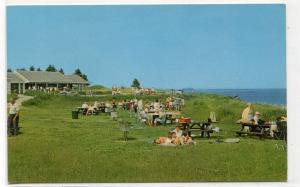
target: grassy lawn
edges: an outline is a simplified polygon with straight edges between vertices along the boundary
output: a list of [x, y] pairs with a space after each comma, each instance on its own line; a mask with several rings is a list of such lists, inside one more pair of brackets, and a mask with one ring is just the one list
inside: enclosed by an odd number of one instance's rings
[[[122, 134], [118, 127], [117, 122], [111, 120], [109, 116], [102, 114], [94, 116], [79, 116], [78, 120], [71, 119], [71, 110], [81, 105], [83, 101], [91, 101], [112, 99], [108, 96], [96, 98], [89, 97], [57, 96], [40, 96], [23, 104], [20, 123], [22, 127], [22, 134], [16, 137], [8, 137], [8, 179], [10, 183], [46, 183], [83, 182], [87, 183], [114, 182], [180, 182], [215, 181], [287, 181], [287, 151], [276, 149], [275, 144], [283, 144], [282, 141], [266, 139], [260, 140], [255, 137], [242, 137], [240, 142], [235, 144], [223, 143], [214, 143], [216, 134], [209, 140], [205, 138], [196, 138], [197, 145], [191, 146], [165, 147], [151, 144], [152, 140], [159, 136], [165, 136], [172, 127], [171, 125], [151, 128], [144, 125], [134, 127], [130, 133], [128, 142], [122, 141]], [[232, 130], [240, 129], [235, 123], [246, 103], [226, 97], [204, 94], [185, 96], [186, 105], [182, 113], [196, 120], [206, 120], [210, 111], [215, 111], [221, 123], [213, 124], [224, 130], [220, 133], [224, 138], [236, 136]], [[254, 105], [254, 109], [261, 112], [265, 118], [272, 119], [278, 115], [286, 115], [285, 109], [269, 105]], [[127, 111], [119, 110], [120, 116], [131, 120]], [[156, 96], [147, 98], [153, 100]]]

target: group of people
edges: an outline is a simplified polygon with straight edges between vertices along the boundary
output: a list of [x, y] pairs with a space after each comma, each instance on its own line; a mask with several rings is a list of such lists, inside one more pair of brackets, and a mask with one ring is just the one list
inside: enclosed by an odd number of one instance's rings
[[114, 99], [113, 101], [109, 102], [110, 101], [104, 102], [100, 102], [96, 101], [92, 104], [88, 104], [87, 102], [84, 102], [81, 107], [82, 113], [85, 115], [90, 115], [97, 114], [99, 112], [108, 113], [116, 109], [117, 107], [117, 105]]
[[116, 86], [112, 86], [112, 96], [113, 96], [117, 95], [121, 93], [121, 91], [120, 87]]
[[[286, 122], [287, 120], [287, 118], [283, 116], [277, 118], [276, 121], [268, 122], [267, 122], [261, 118], [261, 114], [258, 110], [254, 113], [252, 104], [251, 103], [247, 103], [247, 107], [243, 110], [241, 119], [236, 122], [239, 123], [246, 123], [254, 125], [262, 125], [266, 124], [270, 126], [271, 127], [266, 129], [269, 131], [270, 131], [270, 136], [273, 137], [274, 137], [274, 133], [278, 132], [277, 122]], [[255, 126], [253, 126], [252, 129], [255, 129]], [[246, 128], [246, 130], [250, 130], [248, 129]]]
[[152, 95], [155, 91], [153, 88], [133, 88], [133, 91], [135, 96], [140, 95], [144, 95], [144, 94], [148, 95]]
[[34, 86], [28, 86], [28, 90], [37, 91], [42, 91], [46, 93], [56, 93], [60, 91], [69, 91], [72, 89], [68, 86], [60, 87], [50, 87], [38, 86], [32, 85]]
[[240, 123], [252, 123], [256, 125], [265, 123], [265, 121], [261, 119], [261, 113], [259, 111], [253, 112], [253, 108], [251, 103], [247, 103], [247, 107], [243, 110], [242, 114], [242, 118], [237, 122]]
[[189, 133], [183, 132], [180, 128], [180, 126], [176, 126], [176, 128], [172, 131], [168, 132], [168, 136], [166, 137], [160, 137], [154, 140], [155, 145], [156, 144], [165, 145], [191, 145], [196, 143], [196, 142], [192, 140], [192, 138], [187, 134]]
[[46, 93], [57, 92], [58, 90], [58, 88], [56, 87], [46, 87], [36, 86], [38, 87], [32, 86], [33, 87], [29, 86], [28, 89], [29, 90], [38, 91], [36, 90], [42, 91]]
[[135, 113], [135, 114], [139, 119], [141, 121], [150, 126], [155, 126], [160, 123], [160, 124], [164, 124], [166, 121], [169, 116], [170, 118], [170, 114], [166, 114], [171, 112], [170, 106], [168, 111], [167, 109], [166, 111], [166, 107], [165, 103], [160, 100], [156, 99], [155, 101], [147, 101], [145, 102], [141, 99], [139, 100], [135, 98], [134, 99], [128, 100], [124, 100], [118, 104], [119, 106], [125, 110], [129, 110], [131, 113]]
[[171, 96], [167, 98], [165, 104], [165, 108], [168, 110], [173, 110], [180, 111], [185, 104], [185, 102], [183, 98]]
[[[152, 88], [137, 88], [133, 87], [132, 90], [132, 92], [134, 96], [143, 95], [151, 95], [156, 91]], [[121, 94], [122, 87], [114, 86], [112, 88], [112, 96], [119, 95]]]

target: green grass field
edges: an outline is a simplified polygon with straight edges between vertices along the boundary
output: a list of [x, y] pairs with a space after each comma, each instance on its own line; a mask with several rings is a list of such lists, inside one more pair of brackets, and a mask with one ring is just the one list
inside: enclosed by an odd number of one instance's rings
[[[195, 139], [197, 144], [193, 146], [164, 147], [152, 144], [153, 139], [159, 136], [165, 136], [173, 126], [160, 126], [153, 128], [143, 125], [134, 127], [130, 133], [128, 142], [122, 141], [122, 133], [119, 129], [117, 122], [111, 120], [109, 116], [103, 114], [92, 116], [79, 116], [79, 120], [71, 119], [71, 111], [76, 107], [81, 105], [83, 101], [108, 100], [110, 96], [95, 98], [90, 97], [56, 96], [41, 95], [24, 103], [22, 107], [21, 118], [22, 134], [16, 137], [8, 137], [8, 179], [10, 183], [78, 183], [82, 182], [89, 183], [114, 182], [193, 182], [216, 181], [287, 181], [287, 152], [276, 148], [276, 144], [282, 145], [283, 141], [267, 139], [261, 140], [255, 137], [241, 137], [241, 141], [235, 144], [223, 143], [213, 143], [217, 136], [214, 132], [212, 139], [202, 138]], [[235, 122], [240, 116], [245, 103], [225, 97], [205, 94], [185, 95], [186, 105], [182, 113], [196, 120], [206, 120], [210, 111], [215, 111], [221, 123], [213, 124], [223, 129], [221, 133], [222, 138], [235, 137], [234, 131], [240, 128]], [[279, 107], [268, 105], [254, 105], [254, 109], [263, 113], [265, 118], [272, 119], [279, 115], [286, 115], [286, 110]], [[121, 117], [131, 120], [128, 111], [119, 111]], [[159, 96], [145, 97], [152, 100]]]

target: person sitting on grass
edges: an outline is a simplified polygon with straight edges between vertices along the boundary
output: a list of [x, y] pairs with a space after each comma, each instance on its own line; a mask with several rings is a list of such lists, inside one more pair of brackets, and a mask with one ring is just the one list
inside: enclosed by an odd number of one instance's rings
[[172, 132], [173, 132], [177, 135], [175, 136], [179, 138], [182, 136], [183, 132], [180, 128], [182, 126], [179, 125], [178, 124]]
[[184, 132], [181, 137], [181, 144], [187, 144], [188, 145], [195, 144], [195, 143], [192, 139], [192, 138], [188, 136], [188, 133]]
[[181, 137], [178, 137], [174, 131], [172, 131], [171, 134], [171, 143], [176, 145], [180, 145], [181, 143]]

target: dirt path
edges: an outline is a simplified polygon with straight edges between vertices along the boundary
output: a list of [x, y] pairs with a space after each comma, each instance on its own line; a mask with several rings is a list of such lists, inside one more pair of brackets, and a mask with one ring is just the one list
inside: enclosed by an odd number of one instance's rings
[[25, 101], [29, 100], [33, 98], [32, 96], [20, 95], [18, 95], [18, 99], [15, 101], [19, 104], [20, 104]]

